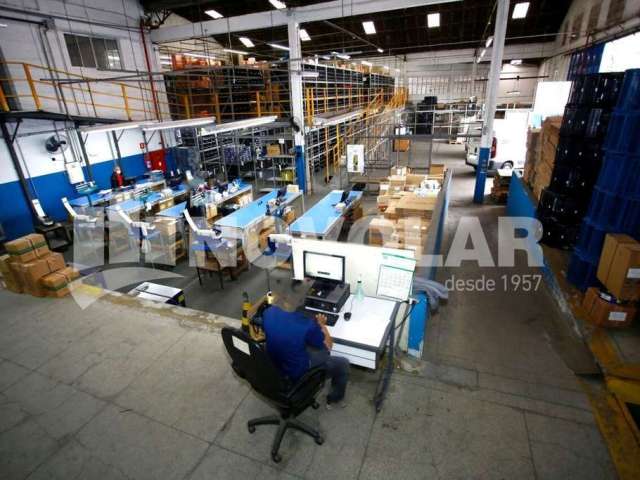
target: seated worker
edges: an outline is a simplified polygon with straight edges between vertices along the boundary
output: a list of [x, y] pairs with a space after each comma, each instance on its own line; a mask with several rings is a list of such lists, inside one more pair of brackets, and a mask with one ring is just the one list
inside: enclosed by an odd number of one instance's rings
[[111, 187], [113, 189], [117, 189], [123, 186], [125, 182], [125, 180], [120, 167], [116, 165], [110, 179]]
[[333, 356], [329, 354], [333, 341], [326, 327], [326, 316], [319, 314], [313, 319], [306, 316], [302, 313], [286, 311], [277, 306], [270, 306], [263, 314], [263, 328], [265, 333], [267, 350], [273, 362], [280, 371], [295, 382], [310, 369], [317, 366], [324, 365], [331, 380], [331, 388], [326, 400], [328, 409], [337, 404], [344, 407], [344, 399], [349, 371], [349, 363], [346, 358]]

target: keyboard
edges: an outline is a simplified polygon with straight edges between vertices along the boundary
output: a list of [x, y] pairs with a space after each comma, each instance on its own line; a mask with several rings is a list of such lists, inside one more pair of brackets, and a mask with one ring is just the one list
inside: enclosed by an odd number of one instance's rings
[[339, 316], [340, 315], [326, 312], [320, 312], [316, 310], [306, 309], [307, 314], [314, 316], [321, 313], [325, 315], [327, 319], [327, 323], [326, 321], [327, 326], [334, 326], [337, 322], [339, 318]]

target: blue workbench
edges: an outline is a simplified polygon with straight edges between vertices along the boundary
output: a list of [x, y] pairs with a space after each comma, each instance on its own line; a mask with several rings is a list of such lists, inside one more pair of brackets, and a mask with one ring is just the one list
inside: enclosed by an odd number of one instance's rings
[[187, 202], [182, 202], [171, 207], [158, 212], [157, 216], [160, 216], [172, 218], [179, 218], [183, 215], [183, 211], [187, 208]]
[[[242, 229], [246, 229], [255, 223], [263, 219], [266, 215], [266, 208], [269, 201], [276, 198], [277, 194], [277, 190], [273, 190], [260, 198], [249, 203], [243, 207], [215, 222], [216, 226]], [[300, 193], [287, 192], [283, 204], [288, 205], [302, 195]]]
[[318, 202], [303, 215], [290, 225], [289, 231], [292, 235], [301, 236], [310, 236], [318, 238], [325, 238], [330, 234], [340, 218], [350, 211], [353, 207], [359, 203], [362, 197], [362, 191], [350, 191], [348, 198], [349, 203], [343, 212], [336, 211], [335, 205], [339, 202], [343, 192], [342, 190], [334, 190], [328, 194]]

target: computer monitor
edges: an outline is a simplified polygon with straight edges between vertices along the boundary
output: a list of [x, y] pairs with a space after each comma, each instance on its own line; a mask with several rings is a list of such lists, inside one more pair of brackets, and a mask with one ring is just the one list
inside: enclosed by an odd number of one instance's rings
[[344, 283], [345, 275], [345, 257], [336, 255], [317, 253], [316, 252], [304, 251], [303, 254], [304, 276], [308, 278], [312, 278], [320, 280], [329, 280]]

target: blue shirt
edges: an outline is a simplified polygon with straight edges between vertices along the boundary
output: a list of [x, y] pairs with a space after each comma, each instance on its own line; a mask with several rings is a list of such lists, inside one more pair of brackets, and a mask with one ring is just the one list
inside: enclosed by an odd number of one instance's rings
[[263, 327], [266, 337], [267, 350], [271, 359], [280, 371], [294, 381], [298, 380], [308, 369], [310, 364], [309, 357], [306, 349], [307, 345], [317, 348], [324, 348], [324, 334], [317, 322], [308, 318], [301, 313], [284, 311], [274, 305], [263, 312]]

